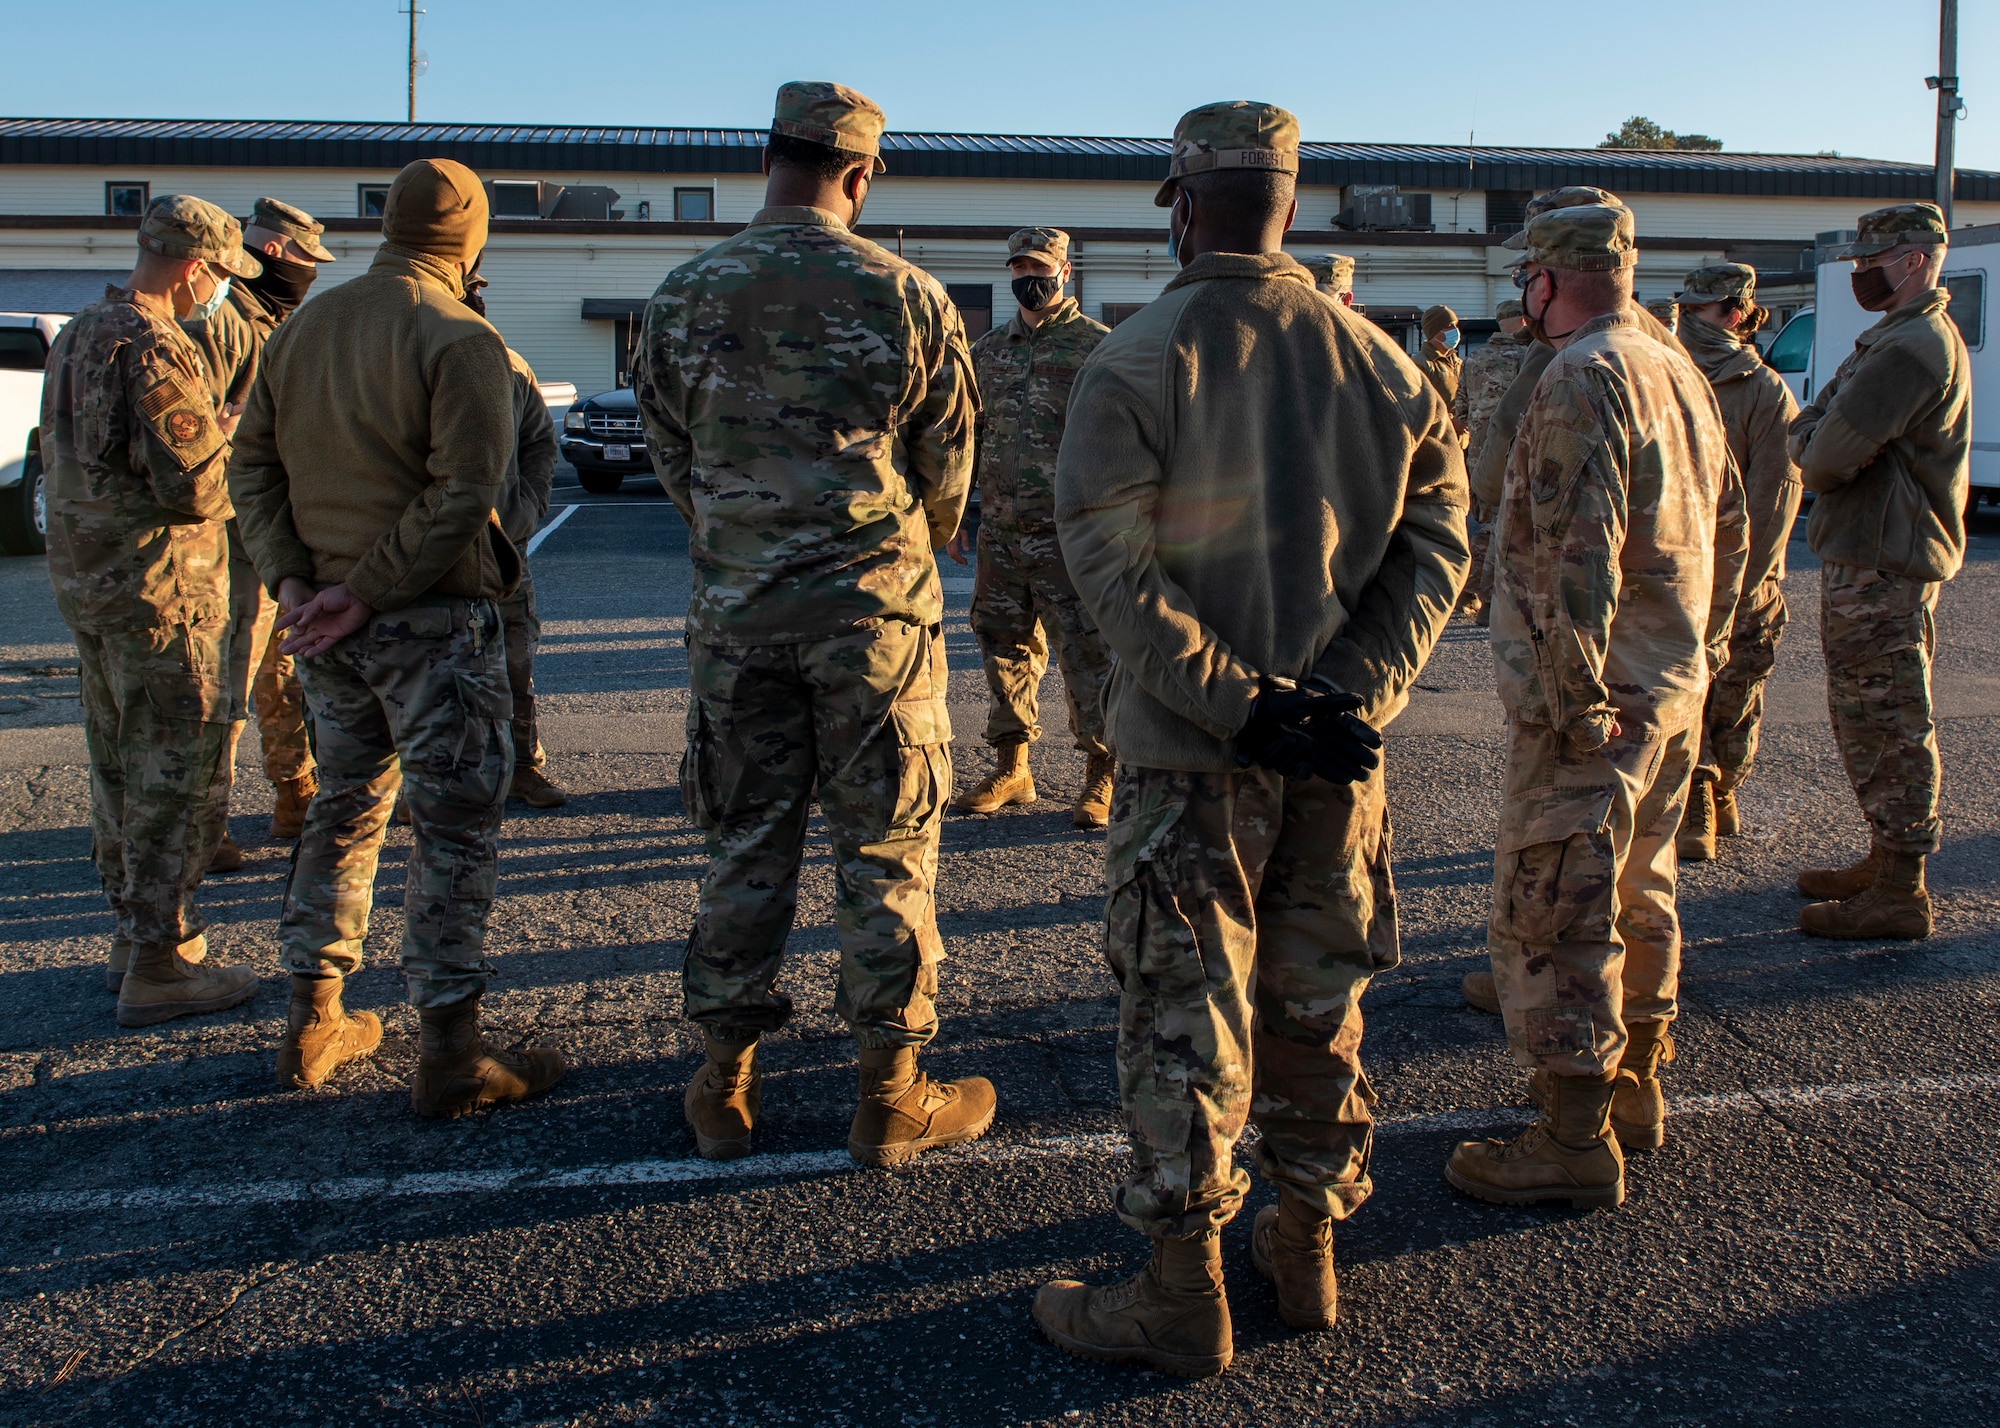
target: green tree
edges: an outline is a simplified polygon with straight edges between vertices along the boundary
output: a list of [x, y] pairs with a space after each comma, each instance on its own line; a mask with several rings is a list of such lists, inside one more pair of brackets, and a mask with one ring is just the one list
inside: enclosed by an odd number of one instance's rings
[[1634, 116], [1627, 119], [1616, 132], [1609, 133], [1597, 147], [1603, 149], [1672, 150], [1697, 151], [1721, 151], [1723, 142], [1701, 134], [1682, 135], [1666, 129], [1644, 116]]

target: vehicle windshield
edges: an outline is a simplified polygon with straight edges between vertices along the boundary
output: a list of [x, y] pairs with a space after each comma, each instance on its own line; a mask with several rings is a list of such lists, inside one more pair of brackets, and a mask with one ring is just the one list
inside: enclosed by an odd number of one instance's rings
[[1812, 348], [1816, 314], [1808, 312], [1797, 316], [1786, 326], [1772, 343], [1766, 355], [1767, 364], [1779, 373], [1799, 373], [1807, 370]]
[[27, 371], [42, 371], [46, 367], [47, 347], [39, 330], [31, 327], [13, 328], [0, 328], [0, 370]]

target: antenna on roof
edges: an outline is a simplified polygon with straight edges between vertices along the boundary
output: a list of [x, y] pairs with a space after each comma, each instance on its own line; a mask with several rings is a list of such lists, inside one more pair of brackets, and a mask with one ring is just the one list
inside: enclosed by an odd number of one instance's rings
[[415, 0], [409, 0], [408, 9], [399, 8], [398, 14], [407, 14], [409, 18], [407, 60], [407, 122], [414, 124], [416, 115], [416, 80], [427, 71], [428, 57], [417, 49], [418, 17], [428, 12], [418, 6]]

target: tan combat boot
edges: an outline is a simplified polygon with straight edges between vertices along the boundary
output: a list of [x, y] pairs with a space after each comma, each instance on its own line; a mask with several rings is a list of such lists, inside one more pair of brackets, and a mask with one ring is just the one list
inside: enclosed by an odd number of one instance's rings
[[867, 1167], [899, 1166], [926, 1150], [975, 1141], [991, 1126], [997, 1098], [991, 1082], [979, 1076], [948, 1083], [931, 1080], [917, 1069], [915, 1047], [860, 1048], [860, 1102], [851, 1126], [848, 1147], [852, 1159]]
[[698, 1153], [703, 1158], [724, 1160], [750, 1155], [752, 1134], [761, 1104], [761, 1074], [756, 1065], [757, 1038], [730, 1042], [705, 1033], [707, 1059], [684, 1092], [684, 1115], [696, 1138]]
[[131, 964], [132, 944], [122, 935], [114, 934], [109, 950], [104, 979], [106, 990], [114, 994], [120, 991], [124, 976]]
[[1071, 1280], [1055, 1280], [1040, 1287], [1033, 1306], [1033, 1318], [1052, 1343], [1078, 1357], [1104, 1362], [1137, 1363], [1189, 1378], [1219, 1374], [1233, 1358], [1233, 1333], [1223, 1280], [1219, 1232], [1213, 1230], [1180, 1240], [1156, 1240], [1149, 1264], [1133, 1279], [1099, 1288]]
[[1872, 846], [1869, 855], [1858, 863], [1842, 868], [1807, 869], [1797, 876], [1796, 885], [1800, 893], [1817, 901], [1842, 901], [1858, 895], [1873, 885], [1879, 872], [1881, 857], [1880, 849]]
[[1466, 1004], [1474, 1009], [1493, 1015], [1502, 1015], [1502, 1010], [1498, 997], [1494, 975], [1490, 968], [1466, 974], [1461, 983], [1462, 994]]
[[276, 799], [269, 832], [270, 842], [296, 842], [302, 835], [306, 812], [318, 788], [316, 773], [309, 772], [296, 778], [276, 784]]
[[[1663, 1089], [1656, 1074], [1660, 1063], [1674, 1059], [1674, 1043], [1667, 1023], [1653, 1022], [1628, 1025], [1628, 1044], [1621, 1059], [1611, 1101], [1610, 1127], [1621, 1148], [1627, 1151], [1653, 1151], [1663, 1146], [1665, 1110]], [[1551, 1075], [1537, 1068], [1530, 1076], [1530, 1101], [1539, 1109], [1546, 1109]]]
[[1115, 761], [1109, 754], [1088, 756], [1082, 791], [1073, 809], [1073, 826], [1086, 829], [1102, 829], [1108, 826], [1114, 783]]
[[1615, 1207], [1624, 1199], [1623, 1157], [1608, 1125], [1617, 1072], [1593, 1076], [1553, 1076], [1544, 1081], [1542, 1118], [1513, 1141], [1463, 1141], [1450, 1157], [1445, 1174], [1452, 1185], [1478, 1198], [1502, 1204], [1528, 1204], [1567, 1198], [1576, 1208]]
[[508, 797], [522, 802], [533, 808], [542, 809], [561, 807], [568, 802], [567, 792], [549, 779], [540, 768], [524, 765], [516, 767]]
[[972, 789], [957, 798], [952, 805], [955, 811], [969, 813], [989, 813], [1013, 804], [1029, 804], [1036, 801], [1036, 793], [1028, 762], [1028, 745], [1026, 741], [1012, 741], [996, 746], [996, 769]]
[[1924, 878], [1925, 855], [1887, 852], [1881, 854], [1878, 874], [1872, 886], [1842, 901], [1822, 901], [1801, 909], [1799, 921], [1800, 928], [1811, 935], [1854, 940], [1926, 940], [1933, 928], [1932, 910]]
[[224, 874], [236, 872], [244, 866], [246, 860], [243, 850], [234, 841], [232, 836], [226, 832], [213, 854], [206, 870], [207, 874]]
[[1334, 1328], [1336, 1318], [1337, 1294], [1331, 1219], [1298, 1203], [1292, 1196], [1282, 1194], [1278, 1205], [1259, 1210], [1252, 1227], [1251, 1244], [1253, 1266], [1274, 1285], [1282, 1320], [1292, 1328], [1311, 1331]]
[[1676, 836], [1677, 860], [1684, 862], [1713, 861], [1717, 854], [1716, 807], [1713, 780], [1697, 775], [1691, 782], [1682, 821]]
[[322, 1084], [338, 1067], [370, 1055], [380, 1043], [382, 1031], [380, 1019], [370, 1012], [347, 1013], [341, 1003], [343, 979], [338, 976], [311, 977], [292, 975], [287, 1030], [278, 1050], [275, 1069], [279, 1084], [296, 1089], [312, 1089]]
[[1741, 830], [1740, 814], [1734, 790], [1722, 787], [1718, 782], [1713, 789], [1715, 816], [1715, 831], [1719, 838], [1739, 837]]
[[412, 1107], [421, 1117], [453, 1118], [532, 1096], [560, 1082], [567, 1068], [561, 1056], [552, 1049], [505, 1050], [492, 1046], [480, 1032], [478, 996], [445, 1006], [420, 1008], [420, 1055], [411, 1090]]
[[118, 1024], [127, 1027], [145, 1027], [183, 1016], [207, 1014], [236, 1006], [254, 996], [258, 983], [255, 971], [247, 965], [213, 968], [200, 966], [182, 956], [176, 947], [132, 945], [130, 968], [122, 978], [117, 1007]]

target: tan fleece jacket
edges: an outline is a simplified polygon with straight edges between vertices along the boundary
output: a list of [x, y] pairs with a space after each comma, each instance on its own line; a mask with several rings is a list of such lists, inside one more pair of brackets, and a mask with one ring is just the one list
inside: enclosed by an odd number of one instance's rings
[[274, 593], [282, 579], [297, 575], [320, 585], [343, 583], [377, 610], [397, 610], [423, 594], [499, 597], [517, 584], [521, 562], [493, 513], [515, 448], [513, 381], [505, 346], [493, 328], [463, 305], [459, 275], [451, 263], [389, 245], [380, 250], [367, 273], [306, 303], [267, 341], [234, 446], [228, 478], [243, 538], [261, 577]]
[[1742, 478], [1748, 515], [1748, 551], [1741, 589], [1740, 610], [1762, 610], [1777, 599], [1785, 576], [1785, 553], [1803, 498], [1799, 474], [1787, 451], [1787, 431], [1798, 410], [1789, 388], [1752, 345], [1738, 341], [1733, 334], [1690, 313], [1683, 313], [1679, 333], [1681, 344], [1712, 386], [1723, 421], [1728, 445]]
[[512, 380], [513, 412], [516, 434], [515, 450], [507, 470], [499, 511], [503, 530], [518, 549], [524, 550], [545, 516], [550, 503], [554, 470], [559, 458], [559, 447], [552, 420], [533, 371], [524, 358], [510, 348], [507, 352]]
[[1066, 564], [1077, 589], [1119, 658], [1107, 698], [1108, 736], [1123, 763], [1214, 773], [1237, 769], [1233, 743], [1266, 679], [1320, 675], [1368, 700], [1364, 715], [1379, 728], [1395, 716], [1448, 618], [1469, 566], [1464, 460], [1445, 405], [1421, 371], [1381, 331], [1316, 290], [1308, 270], [1287, 255], [1212, 254], [1193, 259], [1155, 302], [1113, 330], [1092, 353], [1075, 386], [1058, 467], [1056, 523]]

